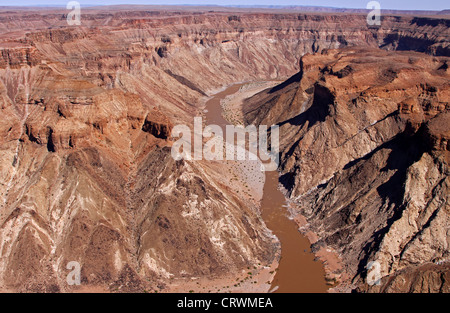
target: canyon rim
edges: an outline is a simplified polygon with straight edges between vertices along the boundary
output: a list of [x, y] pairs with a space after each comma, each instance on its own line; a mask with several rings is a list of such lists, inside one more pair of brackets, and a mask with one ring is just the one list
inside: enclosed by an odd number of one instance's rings
[[[295, 8], [258, 8], [171, 6], [102, 6], [81, 8], [81, 23], [68, 23], [70, 9], [0, 7], [0, 292], [270, 292], [276, 290], [294, 292], [450, 292], [449, 238], [450, 56], [450, 12], [383, 12], [380, 25], [367, 24], [367, 11]], [[195, 118], [202, 118], [203, 127], [209, 124], [262, 127], [276, 125], [279, 130], [279, 171], [264, 173], [258, 160], [173, 159], [171, 152], [177, 139], [173, 132], [179, 124], [195, 129]], [[312, 282], [293, 287], [287, 279], [306, 268]], [[292, 229], [286, 237], [273, 228]]]

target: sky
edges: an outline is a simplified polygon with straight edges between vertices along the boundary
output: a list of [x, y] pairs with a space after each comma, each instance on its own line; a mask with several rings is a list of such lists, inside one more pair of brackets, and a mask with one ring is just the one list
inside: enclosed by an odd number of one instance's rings
[[[339, 0], [337, 1], [327, 0], [241, 0], [77, 0], [82, 5], [104, 5], [127, 4], [163, 4], [168, 5], [175, 4], [206, 5], [210, 4], [215, 5], [289, 5], [322, 6], [344, 8], [365, 8], [369, 0]], [[450, 5], [448, 0], [379, 0], [382, 9], [422, 10], [437, 10], [450, 9]], [[0, 6], [23, 6], [61, 5], [65, 6], [70, 0], [0, 0]]]

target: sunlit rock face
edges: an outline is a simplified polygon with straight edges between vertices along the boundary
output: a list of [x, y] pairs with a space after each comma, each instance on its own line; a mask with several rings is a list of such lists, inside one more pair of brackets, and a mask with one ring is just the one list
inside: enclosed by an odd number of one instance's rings
[[[295, 118], [303, 109], [312, 108], [310, 123], [287, 124], [281, 129], [294, 128], [292, 146], [284, 139], [282, 178], [292, 197], [298, 197], [325, 180], [311, 196], [333, 186], [328, 180], [354, 176], [350, 172], [377, 157], [372, 174], [383, 181], [396, 174], [395, 166], [400, 166], [404, 191], [394, 202], [399, 207], [411, 195], [409, 214], [416, 217], [407, 234], [414, 234], [423, 229], [430, 216], [443, 223], [437, 209], [445, 193], [446, 169], [447, 133], [441, 129], [448, 100], [444, 83], [448, 76], [447, 64], [441, 58], [414, 54], [407, 56], [373, 50], [358, 52], [331, 50], [350, 46], [361, 46], [389, 50], [415, 50], [437, 56], [448, 54], [448, 22], [441, 19], [385, 16], [381, 27], [368, 27], [364, 15], [336, 15], [203, 12], [115, 11], [87, 10], [83, 11], [81, 26], [67, 26], [65, 11], [0, 11], [0, 285], [2, 290], [55, 292], [74, 290], [66, 283], [67, 265], [72, 260], [80, 263], [82, 284], [89, 286], [101, 286], [110, 291], [143, 291], [162, 290], [168, 281], [183, 277], [220, 277], [240, 272], [256, 264], [268, 265], [274, 260], [278, 247], [260, 217], [256, 205], [244, 200], [221, 180], [223, 169], [202, 162], [174, 161], [170, 154], [172, 126], [182, 123], [191, 126], [194, 117], [201, 114], [205, 97], [234, 82], [286, 78], [301, 70], [304, 74], [269, 94], [280, 94], [280, 98], [296, 98], [288, 106], [282, 101], [271, 108], [249, 112], [249, 121], [278, 123]], [[420, 135], [426, 145], [413, 153], [407, 164], [387, 166], [390, 148], [378, 149], [383, 143], [396, 145], [396, 134], [404, 134], [407, 141]], [[386, 273], [416, 262], [412, 256], [419, 245], [411, 244]], [[355, 247], [361, 249], [381, 224], [395, 213], [382, 213], [378, 221], [360, 233], [365, 235]], [[385, 240], [374, 251], [383, 260], [400, 248]], [[422, 259], [430, 260], [444, 244], [440, 237]], [[321, 200], [314, 199], [314, 207], [304, 200], [302, 213], [321, 209]], [[371, 206], [394, 212], [387, 200], [381, 204], [379, 195]], [[383, 182], [370, 182], [366, 176], [366, 197]], [[354, 268], [358, 258], [342, 250], [343, 258]], [[318, 171], [312, 176], [312, 158], [303, 151], [314, 151]], [[429, 248], [428, 241], [402, 234], [401, 240], [417, 240]], [[329, 238], [331, 224], [325, 222], [321, 238]], [[356, 220], [365, 203], [347, 217]], [[318, 215], [310, 213], [312, 229], [319, 222]], [[332, 222], [346, 230], [345, 223], [331, 215]], [[419, 186], [424, 193], [413, 195]], [[375, 63], [385, 58], [381, 67]], [[352, 184], [347, 190], [358, 190]]]
[[[342, 288], [357, 288], [361, 291], [386, 291], [397, 292], [420, 291], [449, 291], [448, 274], [449, 176], [449, 140], [450, 78], [447, 66], [449, 57], [433, 57], [414, 52], [391, 52], [362, 48], [346, 48], [338, 50], [328, 50], [319, 55], [305, 55], [301, 60], [301, 71], [282, 84], [246, 100], [244, 111], [248, 123], [275, 123], [280, 125], [282, 151], [280, 180], [295, 207], [292, 215], [305, 217], [308, 224], [302, 223], [302, 230], [314, 241], [313, 248], [322, 257], [332, 250], [341, 261], [340, 266], [327, 266], [329, 280], [340, 283]], [[379, 263], [381, 285], [366, 284], [367, 266], [372, 260]]]

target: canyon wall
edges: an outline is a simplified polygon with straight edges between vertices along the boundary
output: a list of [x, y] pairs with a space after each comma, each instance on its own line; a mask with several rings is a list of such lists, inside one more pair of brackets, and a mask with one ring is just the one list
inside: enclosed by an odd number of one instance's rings
[[[280, 180], [291, 203], [291, 212], [301, 229], [310, 239], [317, 256], [324, 260], [328, 281], [338, 285], [335, 290], [345, 290], [406, 292], [410, 291], [429, 292], [449, 292], [449, 195], [450, 75], [447, 65], [450, 59], [446, 57], [437, 58], [414, 52], [391, 52], [362, 48], [347, 48], [338, 50], [328, 50], [316, 55], [306, 55], [301, 59], [301, 71], [282, 84], [246, 100], [244, 111], [248, 123], [280, 124], [281, 155]], [[373, 277], [383, 278], [380, 285], [372, 285]], [[371, 262], [378, 262], [375, 269], [368, 268]]]
[[[0, 11], [0, 111], [2, 122], [0, 126], [0, 285], [7, 290], [32, 291], [62, 291], [73, 290], [65, 283], [68, 261], [78, 261], [82, 266], [82, 280], [84, 285], [100, 285], [111, 291], [163, 290], [167, 281], [185, 277], [219, 277], [240, 271], [256, 264], [271, 265], [278, 247], [260, 217], [257, 205], [245, 200], [219, 179], [221, 173], [206, 163], [190, 161], [174, 161], [170, 155], [172, 126], [180, 123], [191, 125], [194, 116], [201, 115], [205, 98], [224, 86], [239, 81], [288, 77], [299, 70], [305, 71], [305, 53], [320, 53], [326, 49], [350, 46], [381, 47], [387, 50], [416, 50], [434, 55], [448, 54], [448, 20], [438, 19], [386, 16], [381, 27], [369, 28], [363, 15], [329, 15], [137, 11], [133, 12], [110, 12], [83, 10], [82, 25], [67, 27], [64, 13], [43, 11]], [[365, 155], [386, 139], [392, 139], [407, 126], [403, 119], [391, 115], [395, 106], [392, 101], [368, 114], [364, 119], [342, 127], [351, 135], [376, 120], [376, 127], [387, 125], [373, 140], [356, 136], [364, 148], [350, 152], [332, 167], [325, 168], [307, 185], [294, 183], [309, 174], [290, 175], [296, 163], [284, 153], [283, 180], [293, 196], [298, 196], [318, 184], [318, 179], [328, 179], [342, 165]], [[436, 97], [444, 102], [443, 87], [437, 83], [422, 85], [413, 90], [424, 100], [410, 107], [425, 108], [439, 119], [442, 104], [434, 101]], [[327, 88], [319, 85], [304, 90], [316, 100], [319, 109], [312, 109], [314, 123], [321, 123], [328, 115], [327, 107], [335, 96]], [[426, 182], [429, 174], [433, 181], [422, 187], [428, 190], [443, 179], [443, 161], [438, 162], [432, 153], [411, 156], [408, 168], [420, 160], [434, 171], [421, 174]], [[295, 117], [300, 107], [309, 105], [293, 102], [281, 113], [272, 114], [268, 107], [252, 119], [278, 122]], [[426, 125], [411, 133], [436, 143], [429, 151], [442, 151], [443, 137], [435, 136], [433, 119], [429, 118]], [[441, 67], [442, 75], [446, 75], [446, 64], [436, 57], [423, 60], [412, 56], [411, 67]], [[373, 78], [390, 82], [400, 69], [386, 70]], [[345, 145], [339, 132], [330, 129], [329, 145]], [[348, 71], [344, 68], [326, 73], [337, 79]], [[297, 87], [285, 93], [301, 94]], [[373, 229], [362, 232], [370, 237]], [[320, 157], [329, 160], [324, 150]], [[423, 102], [430, 101], [430, 109]]]

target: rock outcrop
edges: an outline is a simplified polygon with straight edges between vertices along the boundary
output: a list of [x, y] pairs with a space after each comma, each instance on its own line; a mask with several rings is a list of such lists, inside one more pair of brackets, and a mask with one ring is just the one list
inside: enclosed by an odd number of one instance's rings
[[[281, 181], [294, 208], [292, 214], [300, 222], [301, 230], [311, 238], [314, 251], [330, 264], [333, 252], [342, 261], [338, 266], [326, 265], [329, 280], [340, 285], [337, 290], [356, 287], [360, 290], [397, 291], [448, 291], [449, 229], [450, 208], [448, 203], [449, 185], [450, 75], [444, 65], [450, 60], [446, 57], [436, 58], [413, 52], [386, 52], [380, 50], [347, 48], [340, 50], [327, 50], [318, 55], [305, 55], [301, 61], [301, 71], [283, 84], [247, 99], [244, 111], [248, 123], [280, 125], [281, 155]], [[366, 284], [367, 266], [372, 261], [378, 262], [384, 287], [368, 289]]]
[[[179, 124], [192, 125], [194, 116], [202, 115], [204, 98], [232, 82], [287, 77], [301, 69], [302, 73], [268, 93], [280, 96], [278, 105], [253, 107], [247, 118], [257, 121], [291, 121], [285, 125], [294, 128], [292, 143], [301, 147], [284, 150], [283, 179], [292, 197], [298, 197], [324, 180], [317, 193], [333, 186], [329, 180], [338, 170], [350, 177], [351, 171], [375, 157], [386, 161], [375, 162], [373, 174], [386, 169], [368, 189], [372, 190], [393, 176], [420, 177], [420, 182], [411, 178], [408, 193], [414, 200], [395, 199], [394, 204], [430, 201], [424, 212], [405, 238], [429, 245], [421, 236], [439, 238], [429, 250], [421, 249], [428, 259], [441, 259], [444, 245], [441, 234], [427, 234], [427, 222], [442, 223], [442, 198], [446, 187], [444, 148], [448, 146], [448, 135], [440, 129], [448, 103], [448, 90], [442, 82], [448, 79], [448, 59], [411, 54], [369, 73], [361, 70], [367, 62], [377, 62], [386, 56], [394, 60], [397, 54], [368, 49], [358, 61], [348, 50], [337, 64], [318, 69], [340, 53], [325, 50], [350, 46], [381, 47], [386, 50], [419, 50], [435, 56], [448, 54], [449, 31], [446, 19], [385, 16], [381, 27], [368, 27], [364, 15], [339, 15], [238, 12], [118, 10], [112, 12], [85, 8], [81, 26], [67, 26], [65, 10], [0, 10], [0, 286], [9, 290], [54, 292], [75, 290], [65, 282], [68, 261], [81, 263], [83, 285], [99, 285], [111, 291], [164, 290], [165, 284], [176, 278], [219, 277], [236, 273], [256, 264], [268, 265], [274, 260], [276, 247], [255, 206], [221, 182], [221, 172], [208, 163], [173, 160], [170, 156], [172, 126]], [[410, 142], [414, 138], [427, 139], [427, 146], [397, 152], [408, 153], [407, 164], [400, 163], [398, 154], [388, 161], [390, 146]], [[404, 208], [388, 209], [388, 200], [378, 222], [368, 225], [358, 247], [367, 243], [378, 227]], [[392, 274], [394, 270], [416, 262], [412, 255], [420, 245], [414, 243], [383, 273]], [[353, 119], [342, 124], [325, 126], [323, 133], [314, 133], [330, 116], [342, 114]], [[367, 255], [348, 254], [349, 274], [361, 273], [356, 268]], [[386, 248], [372, 249], [383, 261], [399, 247], [386, 244]], [[368, 108], [364, 103], [378, 96], [387, 100], [393, 94], [398, 94], [394, 100]], [[316, 159], [301, 155], [307, 146], [318, 147]], [[341, 89], [352, 104], [335, 106]], [[414, 183], [427, 192], [425, 198], [414, 198]], [[420, 161], [431, 170], [425, 172], [413, 165]], [[359, 220], [360, 205], [348, 218]], [[330, 236], [328, 227], [321, 236], [321, 244]], [[332, 216], [331, 226], [346, 223]], [[298, 169], [299, 162], [308, 162], [304, 172]], [[298, 138], [298, 127], [302, 127], [305, 140]], [[336, 249], [342, 246], [337, 234], [334, 239]], [[336, 147], [336, 155], [327, 154], [330, 147]], [[319, 76], [333, 82], [334, 87], [320, 80]], [[314, 163], [319, 170], [315, 174], [309, 169]], [[317, 59], [302, 55], [317, 52]], [[309, 110], [307, 115], [297, 116], [304, 108]], [[400, 79], [407, 87], [395, 87]], [[318, 233], [311, 215], [311, 228]], [[418, 203], [409, 214], [417, 214]], [[357, 87], [355, 81], [368, 81]], [[409, 91], [410, 97], [398, 100]]]

